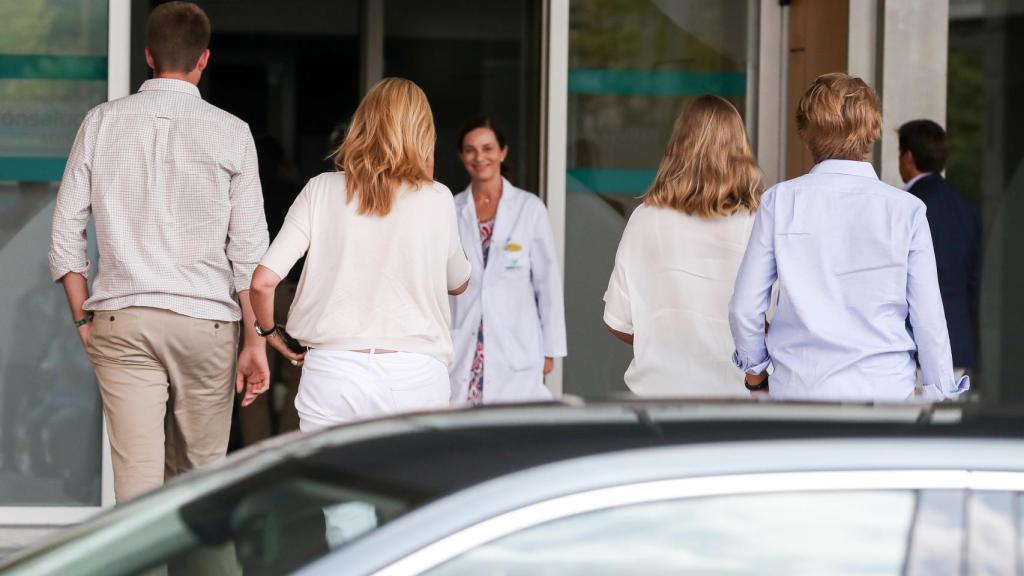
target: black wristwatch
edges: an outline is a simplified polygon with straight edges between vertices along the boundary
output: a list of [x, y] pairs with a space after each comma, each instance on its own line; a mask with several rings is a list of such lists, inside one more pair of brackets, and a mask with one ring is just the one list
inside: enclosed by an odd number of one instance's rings
[[750, 384], [744, 377], [744, 385], [748, 391], [759, 391], [767, 389], [769, 386], [769, 378], [767, 375], [764, 380], [758, 384], [754, 385]]
[[267, 337], [275, 333], [279, 330], [279, 326], [275, 324], [273, 327], [267, 330], [262, 329], [257, 319], [254, 323], [255, 330], [258, 336], [263, 337]]

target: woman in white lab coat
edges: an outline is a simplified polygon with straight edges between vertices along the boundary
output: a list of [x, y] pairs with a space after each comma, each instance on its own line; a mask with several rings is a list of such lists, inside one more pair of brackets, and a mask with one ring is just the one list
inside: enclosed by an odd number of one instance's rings
[[504, 136], [489, 118], [476, 118], [465, 125], [458, 140], [459, 154], [471, 179], [469, 187], [455, 197], [460, 237], [473, 268], [468, 289], [462, 295], [450, 298], [454, 357], [450, 370], [453, 404], [473, 404], [548, 400], [552, 395], [544, 385], [543, 376], [553, 369], [553, 358], [566, 356], [566, 340], [563, 294], [551, 227], [545, 205], [537, 196], [513, 186], [503, 175], [503, 166], [508, 150]]

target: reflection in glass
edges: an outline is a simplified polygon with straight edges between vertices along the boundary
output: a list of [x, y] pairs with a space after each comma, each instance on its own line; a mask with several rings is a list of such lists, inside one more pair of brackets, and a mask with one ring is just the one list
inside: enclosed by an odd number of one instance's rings
[[645, 504], [594, 512], [543, 524], [484, 545], [429, 572], [433, 576], [492, 574], [514, 575], [689, 574], [885, 574], [898, 575], [902, 570], [915, 501], [913, 492], [833, 492], [729, 496]]
[[678, 113], [689, 99], [703, 93], [717, 94], [731, 101], [744, 116], [748, 126], [753, 126], [754, 94], [757, 47], [758, 2], [750, 0], [724, 0], [711, 3], [700, 0], [613, 0], [598, 2], [579, 0], [570, 3], [569, 93], [566, 252], [575, 256], [566, 262], [566, 310], [571, 352], [566, 362], [564, 391], [587, 397], [601, 397], [623, 391], [622, 377], [631, 357], [631, 349], [610, 337], [602, 322], [603, 296], [625, 222], [652, 180]]
[[138, 529], [132, 533], [112, 538], [103, 532], [112, 530], [112, 524], [98, 525], [81, 545], [112, 562], [121, 558], [119, 568], [125, 573], [141, 573], [151, 567], [168, 568], [171, 575], [214, 574], [274, 575], [290, 573], [333, 550], [339, 549], [407, 512], [419, 503], [412, 498], [353, 487], [336, 470], [315, 468], [294, 460], [177, 505], [170, 502], [183, 496], [163, 491], [128, 503], [125, 514], [131, 514]]
[[970, 493], [966, 516], [968, 531], [968, 540], [967, 553], [969, 574], [982, 574], [992, 576], [1009, 576], [1017, 574], [1016, 558], [1012, 552], [1015, 548], [1014, 494], [1009, 492], [979, 491]]
[[5, 270], [0, 276], [0, 334], [0, 506], [96, 506], [100, 504], [101, 410], [92, 371], [69, 319], [62, 291], [50, 281], [47, 258], [53, 204], [66, 156], [86, 110], [107, 99], [107, 0], [39, 0], [0, 3], [0, 22], [18, 22], [0, 35], [0, 65], [4, 72], [0, 81], [0, 269]]
[[907, 560], [906, 574], [910, 576], [917, 575], [925, 576], [950, 572], [952, 567], [962, 566], [964, 527], [964, 508], [965, 496], [963, 491], [954, 490], [918, 492], [917, 507]]
[[541, 2], [537, 0], [503, 0], [499, 2], [467, 2], [460, 0], [387, 0], [385, 4], [384, 75], [405, 77], [417, 83], [428, 96], [436, 121], [437, 145], [435, 156], [435, 178], [458, 193], [468, 185], [469, 179], [456, 154], [458, 134], [464, 122], [476, 116], [485, 115], [494, 118], [508, 139], [509, 153], [506, 162], [512, 184], [529, 191], [537, 192], [540, 131], [539, 115]]
[[1024, 493], [1016, 493], [1014, 500], [1015, 537], [1016, 537], [1015, 555], [1018, 568], [1018, 573], [1024, 573]]

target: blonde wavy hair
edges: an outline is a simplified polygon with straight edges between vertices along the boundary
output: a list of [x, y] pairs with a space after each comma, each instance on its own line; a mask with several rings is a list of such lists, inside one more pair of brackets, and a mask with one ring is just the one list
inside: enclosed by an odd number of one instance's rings
[[331, 156], [335, 167], [345, 173], [348, 202], [358, 198], [358, 214], [366, 215], [386, 216], [391, 210], [397, 190], [404, 183], [416, 186], [433, 181], [433, 157], [436, 140], [435, 126], [430, 105], [423, 91], [413, 82], [399, 78], [385, 78], [376, 84], [365, 96], [356, 110], [342, 144]]
[[714, 95], [702, 95], [691, 102], [678, 117], [654, 182], [642, 198], [644, 203], [651, 206], [672, 208], [694, 216], [710, 218], [732, 215], [741, 210], [756, 212], [763, 188], [760, 170], [750, 148], [742, 119], [735, 107], [726, 100]]
[[875, 141], [880, 137], [882, 121], [881, 108], [876, 94], [862, 79], [842, 73], [830, 73], [818, 77], [809, 87], [799, 102], [796, 117], [798, 132], [810, 151], [816, 163], [829, 159], [864, 160]]

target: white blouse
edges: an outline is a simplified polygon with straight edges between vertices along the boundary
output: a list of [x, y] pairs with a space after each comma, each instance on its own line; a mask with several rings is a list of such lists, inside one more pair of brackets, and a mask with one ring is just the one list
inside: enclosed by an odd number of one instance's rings
[[611, 328], [634, 336], [634, 358], [625, 374], [625, 382], [632, 392], [642, 396], [744, 397], [749, 395], [742, 383], [743, 373], [733, 365], [731, 358], [734, 347], [728, 320], [728, 306], [737, 272], [753, 225], [753, 215], [746, 212], [713, 219], [702, 218], [671, 209], [641, 205], [631, 215], [619, 244], [614, 267], [605, 296], [604, 322]]
[[337, 171], [312, 178], [292, 205], [281, 230], [260, 263], [282, 278], [305, 253], [306, 261], [288, 317], [287, 331], [304, 345], [331, 350], [357, 350], [376, 348], [430, 355], [447, 365], [452, 359], [452, 343], [449, 333], [450, 316], [448, 291], [460, 287], [470, 276], [471, 266], [464, 253], [458, 233], [453, 196], [447, 187], [437, 182], [414, 189], [404, 184], [397, 192], [390, 214], [383, 217], [357, 214], [358, 200], [347, 201], [345, 176]]

